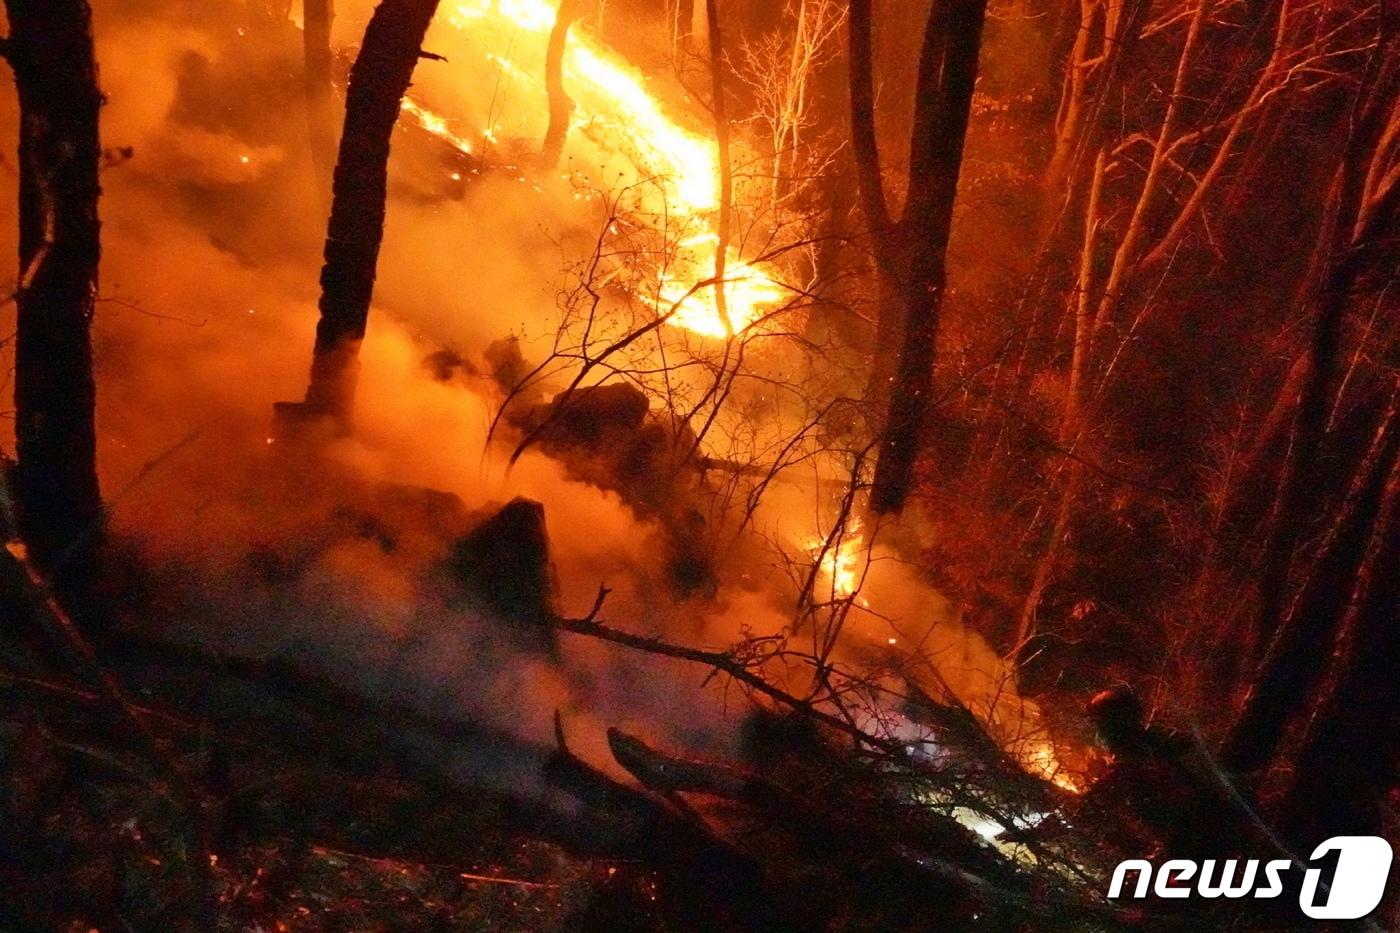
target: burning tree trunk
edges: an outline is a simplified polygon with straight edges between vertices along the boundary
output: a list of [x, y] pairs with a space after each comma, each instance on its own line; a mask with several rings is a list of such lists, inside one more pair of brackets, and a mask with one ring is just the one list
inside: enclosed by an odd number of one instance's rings
[[333, 0], [303, 0], [303, 23], [304, 76], [308, 114], [308, 128], [313, 166], [321, 178], [326, 178], [333, 170], [335, 162], [336, 136], [332, 76], [331, 29], [333, 18]]
[[88, 536], [101, 511], [96, 465], [94, 413], [95, 396], [90, 337], [100, 249], [98, 212], [100, 151], [98, 121], [102, 99], [98, 84], [87, 0], [5, 0], [11, 31], [2, 48], [14, 72], [20, 107], [19, 174], [19, 269], [15, 380], [17, 462], [16, 491], [20, 531], [43, 568], [50, 569], [72, 547]]
[[437, 0], [383, 0], [374, 12], [349, 78], [345, 120], [333, 182], [333, 198], [321, 275], [320, 320], [318, 324], [306, 405], [313, 414], [329, 414], [342, 430], [349, 426], [358, 365], [358, 350], [365, 333], [384, 224], [390, 138], [425, 35], [438, 4]]
[[542, 148], [542, 162], [545, 168], [551, 169], [557, 166], [566, 140], [573, 108], [573, 104], [563, 86], [562, 63], [569, 30], [574, 22], [582, 16], [584, 7], [583, 0], [561, 0], [549, 38], [546, 53], [545, 81], [549, 107], [549, 121]]
[[[936, 340], [946, 280], [945, 260], [986, 11], [986, 0], [956, 0], [936, 5], [927, 23], [919, 66], [907, 196], [900, 220], [893, 219], [885, 198], [875, 127], [870, 1], [853, 0], [850, 7], [850, 85], [852, 134], [862, 206], [873, 240], [881, 294], [880, 332], [878, 343], [872, 388], [875, 401], [887, 407], [870, 506], [877, 514], [900, 511], [911, 487], [922, 425], [933, 400]], [[882, 346], [900, 347], [892, 380], [881, 358]]]
[[725, 103], [723, 72], [723, 40], [718, 15], [717, 0], [705, 0], [712, 92], [712, 105], [717, 145], [719, 170], [719, 214], [716, 227], [715, 276], [715, 297], [716, 309], [727, 335], [734, 335], [733, 323], [728, 312], [724, 280], [728, 248], [731, 236], [732, 192], [733, 186], [730, 147], [730, 131]]

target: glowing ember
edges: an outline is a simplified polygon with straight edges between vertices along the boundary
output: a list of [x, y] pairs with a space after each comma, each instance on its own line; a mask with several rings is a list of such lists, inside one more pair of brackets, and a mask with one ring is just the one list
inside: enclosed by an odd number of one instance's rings
[[[718, 240], [711, 217], [719, 208], [718, 157], [715, 141], [677, 125], [647, 91], [642, 74], [589, 35], [574, 29], [564, 53], [563, 75], [575, 108], [573, 120], [608, 149], [626, 154], [636, 167], [636, 181], [654, 182], [658, 193], [644, 200], [645, 211], [663, 220], [669, 230], [682, 229], [683, 238], [676, 253], [662, 273], [653, 294], [644, 296], [660, 313], [670, 314], [668, 323], [707, 337], [724, 338], [755, 325], [768, 309], [781, 304], [787, 293], [768, 273], [741, 258], [731, 246], [727, 251], [724, 290], [728, 321], [718, 312], [713, 285], [690, 290], [713, 279]], [[555, 20], [555, 6], [546, 0], [461, 0], [448, 19], [455, 26], [469, 32], [482, 21], [497, 20], [518, 30], [509, 47], [518, 51], [521, 32], [533, 37], [541, 53]], [[426, 129], [467, 153], [471, 144], [451, 131], [445, 119], [408, 98], [402, 108]], [[489, 59], [518, 80], [538, 81], [513, 60], [492, 54]], [[494, 140], [490, 126], [482, 131], [483, 138]], [[538, 103], [543, 109], [546, 100], [541, 92]]]

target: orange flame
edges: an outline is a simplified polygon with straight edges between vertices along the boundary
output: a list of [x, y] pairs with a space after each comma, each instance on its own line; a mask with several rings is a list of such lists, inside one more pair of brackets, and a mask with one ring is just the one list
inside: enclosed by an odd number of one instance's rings
[[820, 557], [820, 573], [829, 583], [831, 595], [837, 599], [847, 599], [854, 595], [861, 584], [862, 570], [862, 550], [863, 536], [859, 518], [851, 518], [846, 528], [829, 546], [827, 537], [819, 536], [807, 542], [806, 549], [814, 557]]
[[[656, 193], [644, 197], [644, 212], [665, 219], [670, 230], [680, 226], [680, 241], [648, 300], [661, 314], [670, 314], [667, 323], [707, 337], [725, 338], [755, 326], [769, 310], [780, 306], [788, 293], [759, 265], [744, 260], [731, 245], [726, 251], [724, 292], [728, 321], [718, 312], [715, 284], [708, 284], [714, 277], [718, 240], [712, 216], [719, 208], [718, 153], [715, 141], [678, 125], [647, 90], [642, 74], [592, 36], [574, 29], [562, 60], [564, 78], [575, 106], [573, 121], [617, 151], [629, 153], [636, 169], [636, 181], [655, 182]], [[460, 0], [448, 15], [449, 23], [465, 31], [481, 21], [498, 19], [536, 41], [541, 51], [555, 22], [555, 5], [547, 0]], [[471, 143], [452, 131], [444, 118], [411, 99], [402, 108], [425, 129], [464, 151], [471, 152]], [[517, 78], [529, 77], [512, 59], [493, 54], [492, 61]], [[485, 127], [481, 135], [491, 140], [493, 127]], [[510, 48], [519, 49], [519, 35]]]

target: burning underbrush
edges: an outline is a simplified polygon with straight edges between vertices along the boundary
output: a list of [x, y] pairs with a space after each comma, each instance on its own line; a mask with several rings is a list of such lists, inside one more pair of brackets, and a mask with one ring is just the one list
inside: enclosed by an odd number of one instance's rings
[[[948, 917], [1004, 918], [1058, 903], [1088, 909], [1073, 891], [1084, 855], [1013, 840], [1065, 805], [1051, 746], [998, 660], [893, 553], [866, 546], [861, 529], [793, 538], [762, 506], [739, 532], [697, 521], [695, 507], [712, 494], [693, 470], [667, 477], [657, 418], [638, 391], [614, 387], [535, 405], [500, 429], [505, 448], [533, 432], [539, 442], [492, 486], [441, 490], [394, 479], [433, 476], [430, 463], [408, 470], [392, 451], [393, 424], [374, 426], [372, 405], [357, 440], [313, 455], [291, 437], [256, 446], [235, 490], [198, 486], [197, 522], [153, 535], [137, 530], [154, 604], [140, 606], [129, 629], [152, 644], [186, 644], [205, 716], [242, 718], [250, 701], [283, 737], [305, 696], [325, 696], [338, 709], [366, 702], [393, 715], [361, 738], [395, 761], [393, 769], [463, 793], [503, 795], [520, 826], [575, 853], [640, 862], [636, 884], [671, 884], [657, 909], [670, 920], [692, 911], [754, 923], [755, 903], [785, 919], [912, 910], [932, 886], [945, 893]], [[421, 347], [408, 343], [399, 356], [372, 348], [368, 358], [440, 399], [439, 419], [464, 417], [458, 406], [480, 398], [462, 381], [444, 383], [422, 367]], [[170, 691], [170, 674], [137, 652], [126, 674]], [[127, 509], [163, 491], [154, 467], [148, 488], [133, 486]], [[769, 503], [813, 495], [810, 488], [773, 489]], [[816, 864], [804, 854], [817, 838], [831, 848]], [[370, 365], [363, 385], [374, 394], [384, 373]], [[599, 604], [584, 587], [597, 581], [612, 589]], [[723, 897], [690, 890], [707, 877]], [[729, 537], [727, 551], [705, 543]], [[478, 392], [495, 381], [479, 374]]]
[[[253, 742], [337, 748], [356, 763], [346, 791], [364, 798], [338, 818], [314, 806], [315, 824], [369, 821], [384, 792], [360, 771], [395, 774], [394, 794], [418, 795], [420, 780], [455, 796], [499, 798], [504, 848], [520, 833], [636, 873], [616, 882], [634, 899], [658, 883], [667, 889], [650, 909], [668, 925], [687, 914], [775, 924], [923, 909], [929, 888], [942, 891], [948, 918], [982, 915], [995, 923], [1058, 903], [1088, 909], [1073, 892], [1084, 856], [1010, 840], [1065, 805], [1050, 745], [998, 660], [893, 553], [878, 548], [879, 526], [792, 535], [773, 505], [813, 497], [808, 484], [778, 484], [757, 511], [716, 527], [695, 517], [711, 492], [696, 471], [626, 470], [627, 465], [667, 463], [658, 417], [636, 390], [599, 390], [529, 406], [498, 430], [502, 453], [533, 432], [538, 438], [510, 473], [478, 465], [479, 485], [461, 482], [457, 457], [437, 463], [399, 433], [418, 430], [366, 404], [357, 439], [312, 453], [292, 438], [226, 437], [222, 463], [199, 458], [207, 438], [179, 447], [133, 484], [114, 516], [150, 570], [135, 591], [152, 597], [129, 608], [128, 632], [138, 646], [121, 662], [124, 679], [228, 729], [253, 729]], [[367, 346], [366, 397], [417, 394], [441, 437], [484, 431], [493, 376], [440, 378], [414, 341]], [[565, 857], [565, 883], [491, 853], [481, 873], [553, 886], [549, 910], [587, 910], [597, 879]], [[303, 797], [315, 772], [256, 800], [257, 821]], [[335, 863], [335, 845], [309, 854], [300, 885]], [[159, 498], [162, 513], [193, 517], [156, 526], [145, 507]], [[360, 827], [349, 850], [387, 851]], [[413, 864], [426, 856], [412, 839], [397, 843]], [[165, 654], [172, 641], [192, 652], [173, 667]], [[222, 479], [233, 456], [242, 459], [235, 486]], [[363, 711], [326, 726], [327, 709]], [[814, 863], [805, 853], [820, 839], [827, 854]], [[591, 591], [601, 582], [612, 589], [598, 606]], [[184, 474], [177, 488], [166, 488], [165, 472]]]

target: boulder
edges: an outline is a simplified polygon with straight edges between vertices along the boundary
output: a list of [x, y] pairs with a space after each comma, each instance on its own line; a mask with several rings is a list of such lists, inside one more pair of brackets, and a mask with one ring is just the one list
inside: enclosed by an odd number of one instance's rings
[[513, 629], [521, 634], [523, 645], [553, 653], [556, 645], [556, 635], [549, 621], [553, 613], [553, 600], [557, 587], [551, 560], [543, 504], [519, 496], [457, 541], [452, 550], [450, 559], [453, 575], [465, 590], [469, 600], [494, 617], [514, 624]]
[[535, 432], [539, 449], [565, 465], [572, 477], [618, 493], [640, 516], [658, 521], [665, 531], [667, 572], [677, 592], [685, 596], [714, 591], [714, 573], [705, 545], [705, 520], [695, 506], [692, 486], [696, 478], [689, 456], [696, 439], [689, 429], [668, 424], [659, 413], [651, 410], [646, 394], [629, 383], [613, 383], [572, 390], [528, 410], [516, 423], [525, 430]]
[[576, 389], [569, 393], [556, 396], [553, 401], [532, 411], [531, 416], [541, 422], [549, 421], [542, 433], [543, 440], [585, 446], [596, 443], [611, 435], [629, 435], [641, 429], [649, 410], [649, 401], [642, 391], [627, 383], [611, 383], [603, 385]]

